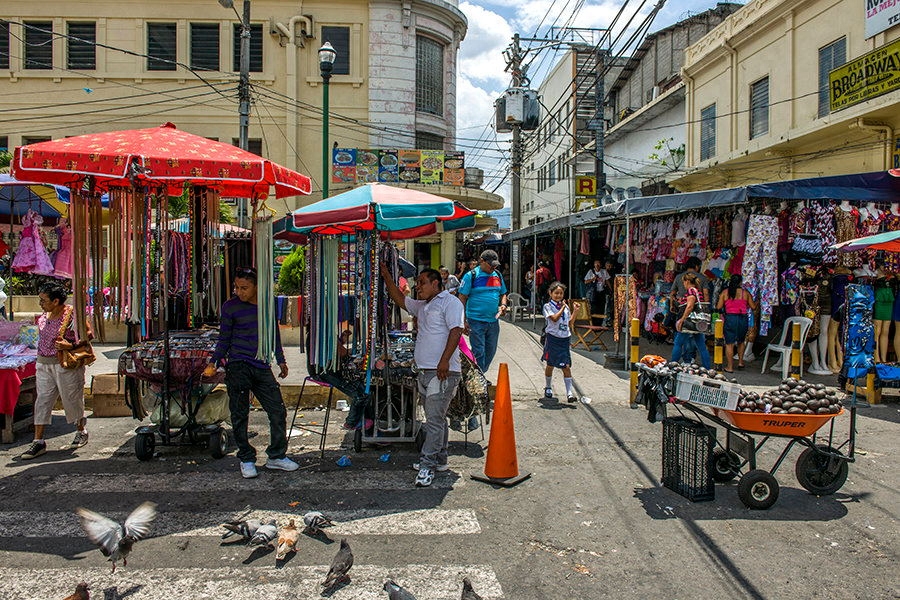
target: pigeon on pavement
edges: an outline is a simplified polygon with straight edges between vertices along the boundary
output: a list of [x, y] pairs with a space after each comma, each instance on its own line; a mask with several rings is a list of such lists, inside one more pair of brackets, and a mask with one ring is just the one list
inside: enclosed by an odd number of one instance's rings
[[88, 584], [86, 582], [82, 582], [76, 585], [74, 593], [66, 597], [64, 600], [89, 600]]
[[306, 513], [303, 518], [306, 527], [304, 531], [312, 535], [318, 534], [322, 528], [332, 526], [333, 522], [318, 511], [311, 511]]
[[242, 539], [249, 540], [254, 536], [261, 525], [261, 521], [255, 519], [245, 520], [230, 521], [220, 525], [227, 530], [221, 537], [223, 540], [235, 535], [240, 535]]
[[271, 545], [276, 539], [278, 535], [278, 528], [275, 520], [273, 519], [260, 526], [250, 540], [249, 544], [253, 546]]
[[345, 578], [353, 564], [354, 557], [346, 538], [342, 538], [340, 548], [333, 559], [325, 579], [322, 585], [326, 588], [329, 588]]
[[390, 600], [417, 600], [414, 595], [391, 579], [389, 579], [384, 584], [383, 589], [388, 592], [388, 596]]
[[127, 557], [136, 542], [149, 534], [151, 522], [156, 518], [156, 504], [149, 502], [144, 502], [133, 511], [127, 518], [124, 524], [120, 524], [98, 513], [80, 507], [75, 510], [81, 521], [82, 526], [88, 537], [112, 563], [112, 573], [116, 568], [116, 563], [120, 558], [127, 567]]
[[475, 592], [469, 579], [466, 576], [463, 580], [463, 584], [461, 600], [483, 600], [481, 596]]
[[284, 560], [288, 552], [296, 552], [296, 544], [299, 539], [300, 531], [295, 527], [295, 522], [292, 518], [287, 525], [278, 532], [278, 540], [276, 554], [275, 556], [276, 560]]

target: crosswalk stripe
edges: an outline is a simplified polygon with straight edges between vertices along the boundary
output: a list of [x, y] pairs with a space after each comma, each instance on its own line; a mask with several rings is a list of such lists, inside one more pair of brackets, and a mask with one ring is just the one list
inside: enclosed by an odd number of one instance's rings
[[[463, 535], [480, 533], [481, 529], [475, 511], [467, 509], [428, 509], [399, 512], [383, 510], [361, 510], [330, 512], [328, 516], [335, 521], [335, 526], [327, 529], [329, 537], [357, 535]], [[79, 537], [84, 535], [76, 515], [71, 512], [0, 511], [0, 537], [51, 537], [68, 536]], [[194, 512], [161, 511], [152, 527], [152, 536], [159, 537], [164, 535], [185, 536], [220, 536], [224, 531], [219, 524], [235, 518], [235, 513], [215, 512], [198, 514]], [[302, 513], [287, 513], [272, 511], [254, 511], [248, 516], [264, 521], [274, 518], [279, 525], [286, 525], [291, 518], [302, 528]], [[124, 513], [103, 513], [112, 518], [123, 520], [128, 515]]]
[[[58, 569], [0, 568], [0, 579], [3, 583], [4, 597], [25, 600], [47, 600], [70, 595], [79, 581], [86, 581], [90, 584], [92, 597], [127, 597], [131, 600], [170, 600], [174, 598], [190, 598], [196, 600], [244, 600], [248, 598], [288, 598], [300, 600], [319, 600], [322, 596], [321, 584], [328, 566], [296, 566], [289, 563], [284, 567], [134, 569], [121, 567], [112, 575], [109, 568], [79, 567]], [[479, 594], [487, 600], [503, 598], [502, 588], [493, 570], [487, 565], [447, 565], [413, 564], [392, 568], [359, 563], [350, 570], [352, 581], [346, 586], [334, 589], [333, 600], [382, 600], [387, 596], [381, 587], [387, 578], [393, 579], [423, 600], [455, 600], [460, 597], [463, 577], [468, 577]]]
[[[232, 478], [220, 472], [201, 472], [125, 474], [102, 473], [62, 474], [47, 478], [45, 483], [39, 483], [39, 490], [50, 493], [62, 493], [76, 491], [80, 493], [103, 493], [112, 491], [139, 490], [145, 493], [158, 492], [223, 492], [223, 478], [229, 490], [271, 492], [275, 479], [280, 490], [314, 489], [319, 490], [414, 490], [415, 473], [410, 469], [383, 468], [379, 469], [357, 469], [351, 467], [335, 471], [320, 472], [302, 469], [294, 472], [272, 471], [260, 466], [258, 479], [242, 479], [235, 467]], [[431, 488], [443, 490], [466, 486], [466, 477], [452, 471], [452, 464], [450, 472], [437, 474]]]

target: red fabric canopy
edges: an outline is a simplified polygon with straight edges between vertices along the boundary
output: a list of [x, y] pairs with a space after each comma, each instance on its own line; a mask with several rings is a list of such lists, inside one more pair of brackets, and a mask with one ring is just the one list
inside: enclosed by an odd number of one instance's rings
[[256, 155], [226, 143], [215, 141], [177, 129], [171, 122], [154, 128], [97, 133], [32, 144], [16, 148], [12, 168], [13, 175], [18, 178], [76, 187], [88, 176], [94, 177], [95, 189], [103, 191], [111, 187], [132, 185], [132, 178], [151, 186], [155, 183], [169, 186], [169, 195], [181, 195], [184, 182], [215, 188], [224, 197], [261, 198], [268, 195], [270, 186], [274, 186], [277, 198], [311, 193], [311, 182], [308, 177]]

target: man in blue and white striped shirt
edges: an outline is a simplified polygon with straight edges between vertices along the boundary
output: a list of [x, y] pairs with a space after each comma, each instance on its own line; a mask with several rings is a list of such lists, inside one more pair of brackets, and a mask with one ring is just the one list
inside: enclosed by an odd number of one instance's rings
[[[258, 342], [257, 274], [255, 268], [238, 268], [236, 272], [234, 283], [235, 296], [224, 303], [221, 312], [219, 339], [208, 369], [213, 371], [220, 362], [227, 358], [225, 383], [228, 389], [232, 428], [237, 446], [242, 476], [246, 478], [257, 477], [255, 448], [248, 441], [248, 428], [250, 401], [248, 396], [252, 392], [268, 415], [270, 430], [270, 443], [266, 450], [268, 457], [265, 466], [270, 469], [293, 471], [300, 467], [297, 463], [286, 457], [288, 442], [286, 432], [286, 410], [279, 385], [275, 379], [269, 364], [256, 358]], [[275, 323], [275, 356], [280, 369], [279, 377], [283, 379], [289, 375], [278, 328]]]

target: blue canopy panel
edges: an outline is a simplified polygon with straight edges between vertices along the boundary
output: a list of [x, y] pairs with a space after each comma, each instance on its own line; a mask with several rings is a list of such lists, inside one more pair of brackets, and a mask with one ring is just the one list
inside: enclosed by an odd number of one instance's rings
[[629, 216], [648, 214], [656, 214], [703, 208], [708, 208], [746, 203], [748, 196], [746, 188], [733, 188], [714, 190], [682, 193], [665, 195], [631, 198], [624, 201], [624, 206], [619, 209], [618, 214], [623, 216], [627, 210]]
[[900, 179], [892, 176], [886, 171], [811, 178], [751, 185], [746, 188], [749, 196], [756, 197], [789, 200], [808, 200], [821, 199], [880, 202], [896, 202], [900, 196]]

